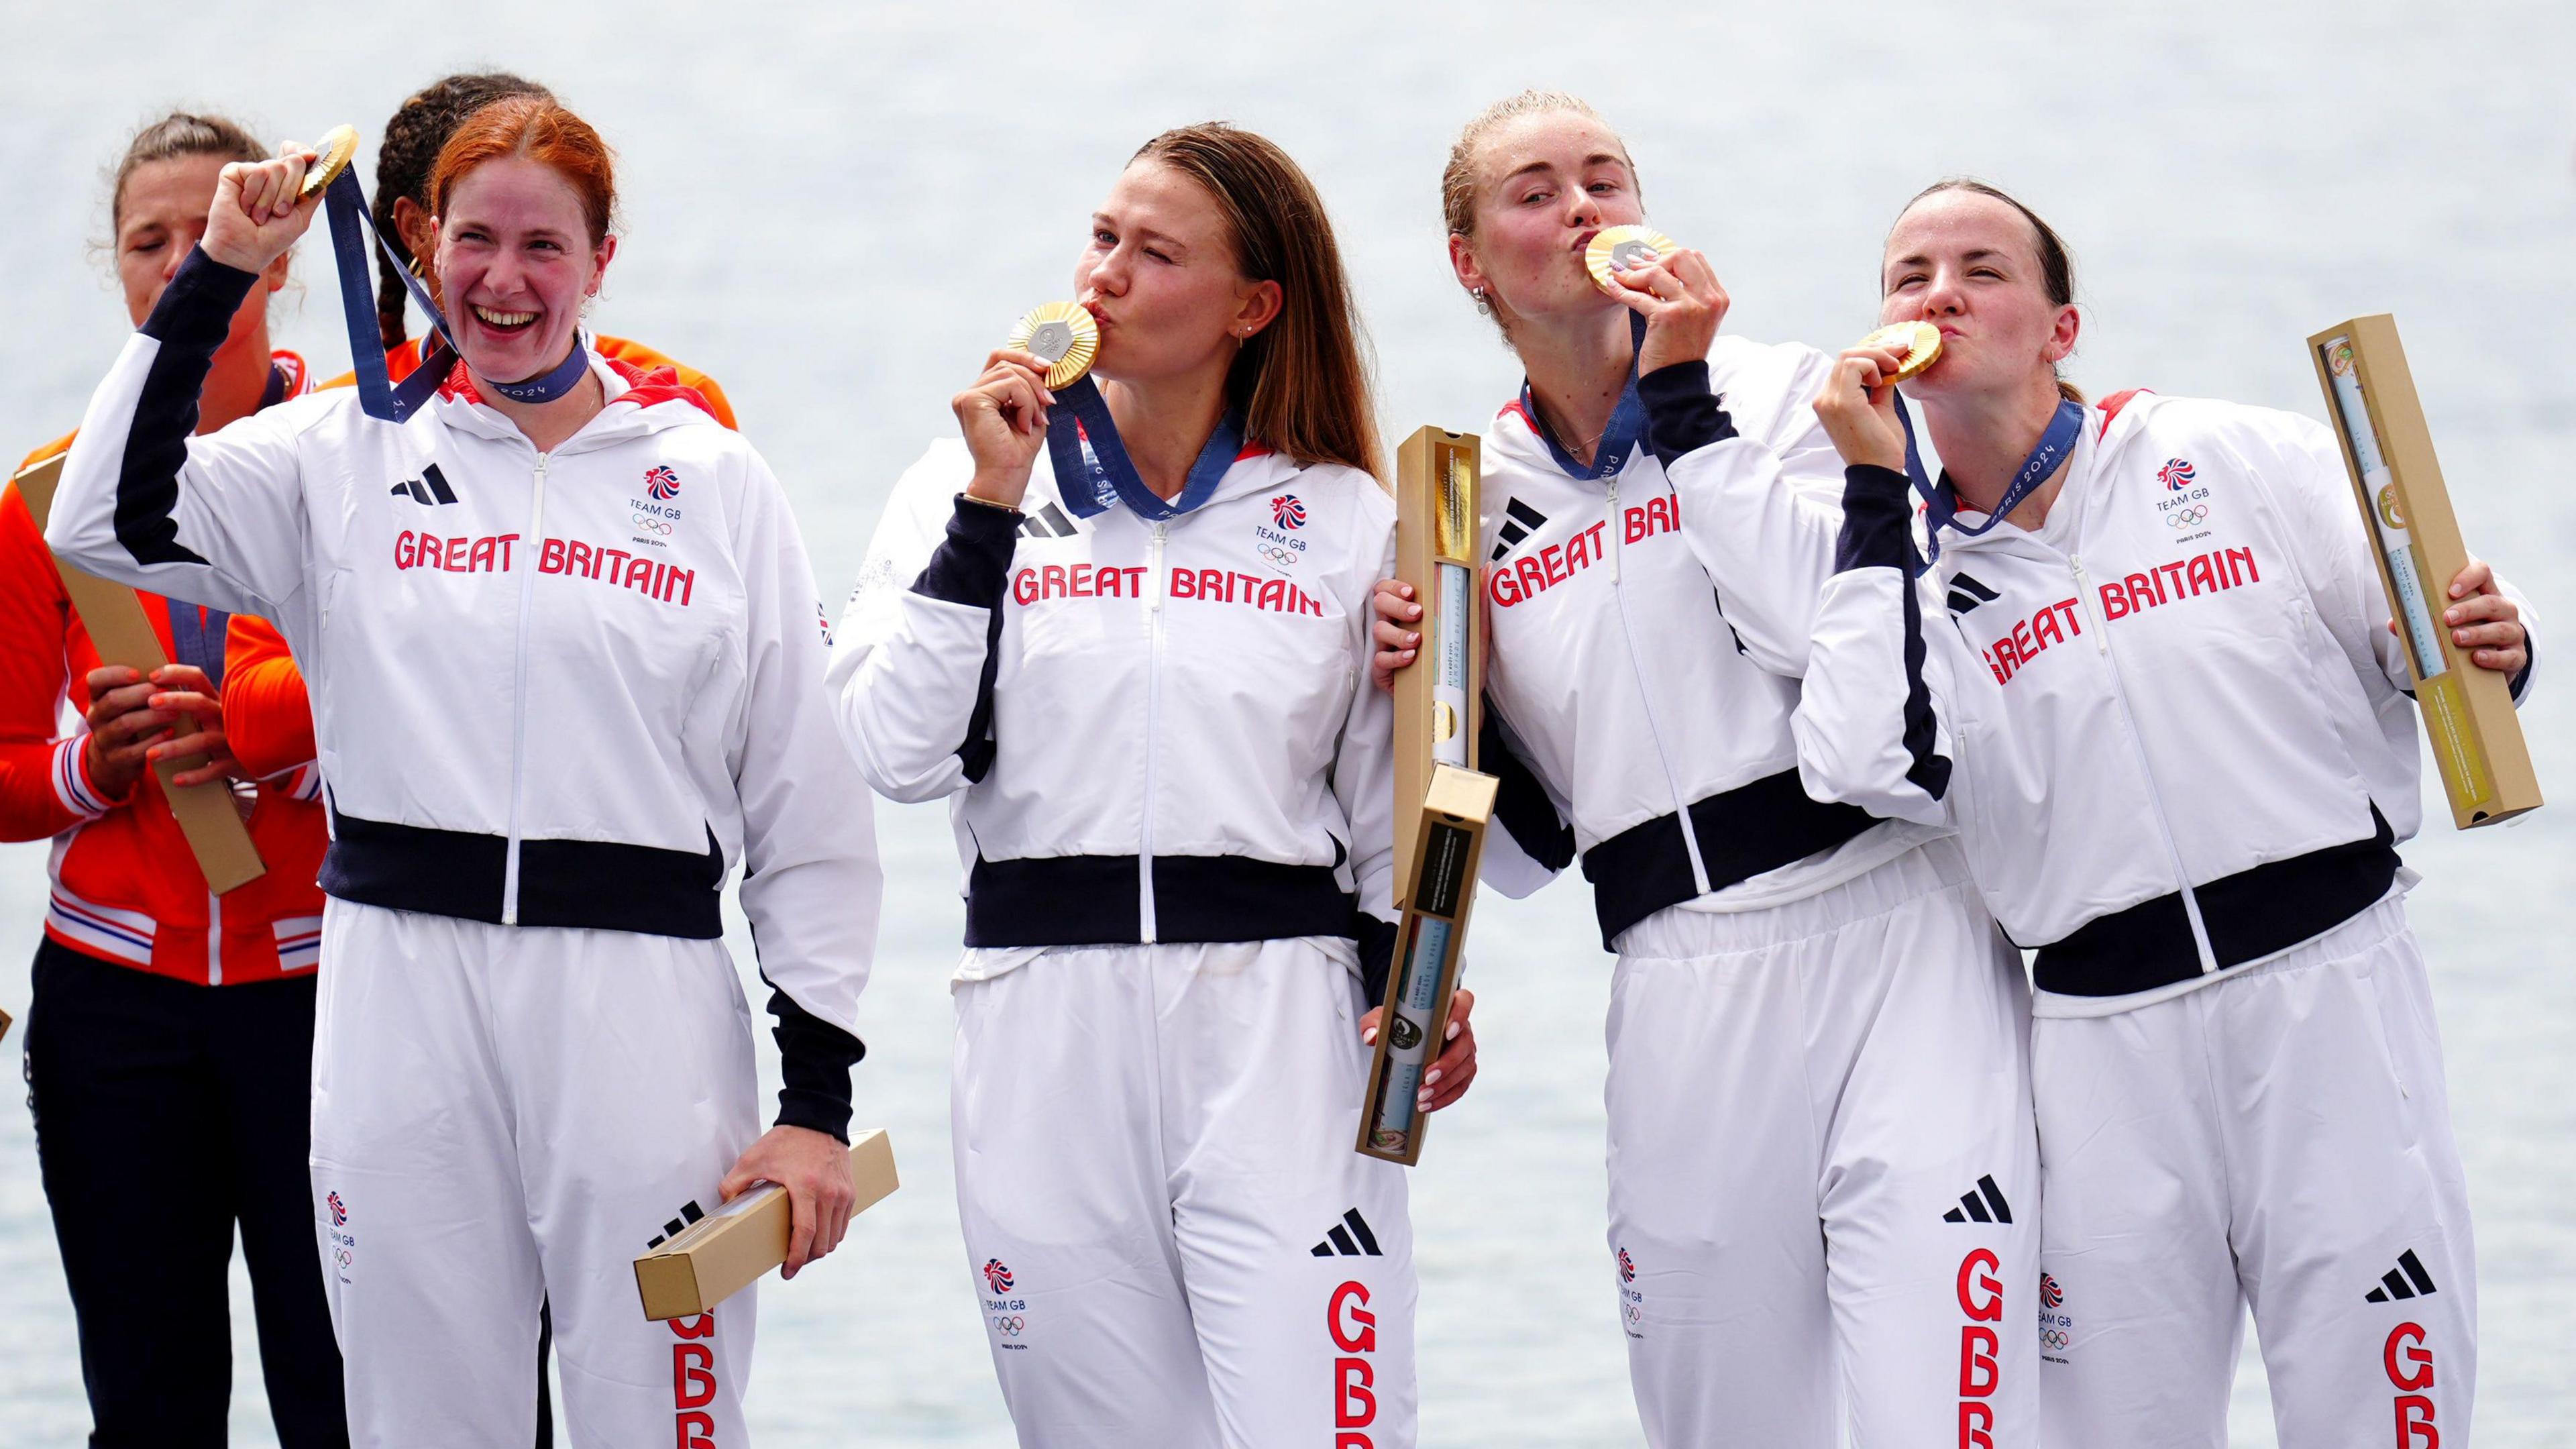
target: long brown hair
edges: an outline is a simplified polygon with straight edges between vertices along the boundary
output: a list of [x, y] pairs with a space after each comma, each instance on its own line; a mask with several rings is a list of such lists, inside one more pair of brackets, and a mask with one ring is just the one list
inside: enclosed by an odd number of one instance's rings
[[[2074, 297], [2074, 274], [2071, 254], [2060, 234], [2025, 203], [1994, 185], [1970, 177], [1948, 177], [1921, 190], [1900, 210], [1899, 219], [1916, 205], [1934, 195], [1949, 192], [1964, 192], [2000, 201], [2021, 215], [2031, 225], [2043, 292], [2054, 307], [2072, 305]], [[2086, 402], [2082, 391], [2060, 374], [2056, 383], [2061, 396], [2080, 404]]]
[[1206, 123], [1169, 130], [1144, 144], [1130, 161], [1153, 159], [1199, 181], [1225, 214], [1238, 272], [1247, 279], [1279, 283], [1283, 308], [1273, 323], [1246, 342], [1228, 374], [1228, 402], [1244, 414], [1249, 436], [1302, 463], [1331, 462], [1383, 476], [1364, 332], [1329, 218], [1312, 182], [1283, 150], [1263, 136], [1223, 123]]

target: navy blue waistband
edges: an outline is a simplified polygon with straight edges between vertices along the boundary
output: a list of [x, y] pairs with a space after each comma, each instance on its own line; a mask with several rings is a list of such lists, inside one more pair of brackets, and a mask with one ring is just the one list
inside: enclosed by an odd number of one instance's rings
[[[2265, 864], [2195, 887], [2194, 894], [2214, 958], [2221, 971], [2274, 954], [2313, 938], [2368, 909], [2388, 893], [2401, 862], [2393, 846], [2393, 830], [2373, 806], [2374, 836]], [[2059, 941], [2037, 948], [2033, 980], [2039, 990], [2091, 997], [2126, 995], [2194, 978], [2203, 972], [2182, 896], [2173, 892], [2095, 919]]]
[[[1879, 822], [1856, 805], [1817, 802], [1806, 794], [1794, 768], [1702, 799], [1688, 808], [1711, 892], [1837, 846]], [[1595, 904], [1605, 949], [1615, 949], [1616, 937], [1638, 920], [1699, 895], [1678, 812], [1645, 821], [1599, 843], [1582, 855], [1582, 872], [1595, 885]]]
[[[604, 841], [522, 839], [517, 920], [520, 926], [615, 930], [690, 939], [718, 939], [723, 933], [720, 905], [725, 860], [710, 828], [704, 854]], [[331, 896], [361, 904], [499, 924], [502, 918], [507, 860], [506, 837], [367, 820], [332, 809], [333, 836], [317, 882]]]

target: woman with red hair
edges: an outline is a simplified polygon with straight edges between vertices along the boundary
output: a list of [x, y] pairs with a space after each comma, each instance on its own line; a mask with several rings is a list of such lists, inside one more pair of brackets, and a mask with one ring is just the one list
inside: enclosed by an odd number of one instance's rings
[[[674, 380], [602, 359], [578, 326], [616, 250], [612, 157], [591, 126], [550, 100], [523, 96], [480, 110], [446, 142], [433, 173], [434, 282], [460, 362], [408, 423], [370, 416], [357, 389], [327, 390], [192, 439], [198, 385], [237, 299], [307, 226], [317, 205], [298, 199], [311, 151], [225, 168], [204, 235], [96, 395], [60, 490], [48, 541], [79, 568], [275, 620], [306, 669], [331, 816], [313, 1088], [313, 1193], [355, 1444], [415, 1443], [428, 1423], [459, 1443], [533, 1440], [539, 1304], [550, 1301], [569, 1421], [580, 1443], [738, 1442], [754, 1305], [748, 1292], [697, 1318], [654, 1324], [638, 1314], [629, 1260], [651, 1243], [761, 1179], [785, 1186], [793, 1204], [789, 1274], [838, 1243], [854, 1197], [844, 1158], [857, 996], [867, 974], [880, 881], [863, 784], [840, 744], [822, 690], [826, 646], [806, 554], [779, 485], [757, 453]], [[738, 861], [785, 1063], [777, 1126], [759, 1135], [748, 1010], [721, 938], [720, 885]]]

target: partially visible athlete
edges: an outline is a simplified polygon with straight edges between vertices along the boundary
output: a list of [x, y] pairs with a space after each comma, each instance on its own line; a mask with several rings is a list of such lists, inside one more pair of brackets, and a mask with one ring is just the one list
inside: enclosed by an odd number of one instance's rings
[[[247, 707], [219, 696], [245, 655], [228, 644], [225, 611], [141, 592], [143, 612], [172, 662], [149, 678], [103, 662], [15, 485], [0, 495], [0, 839], [54, 839], [44, 937], [33, 964], [26, 1069], [43, 1181], [77, 1321], [95, 1445], [221, 1445], [232, 1383], [227, 1273], [237, 1229], [249, 1272], [266, 1394], [279, 1442], [288, 1449], [346, 1444], [340, 1372], [310, 1223], [309, 1092], [322, 895], [313, 883], [326, 843], [316, 774], [294, 759], [268, 770], [237, 765], [227, 736], [306, 712], [300, 691]], [[147, 318], [202, 231], [224, 166], [267, 154], [243, 128], [223, 117], [174, 112], [137, 132], [116, 168], [111, 193], [112, 255], [131, 321]], [[282, 253], [241, 296], [195, 390], [197, 426], [205, 432], [310, 391], [304, 359], [270, 347], [266, 303], [288, 277]], [[243, 777], [248, 831], [267, 873], [214, 897], [150, 765], [198, 755], [207, 762], [175, 777], [184, 784]], [[157, 1190], [143, 1190], [134, 1153], [150, 1142]], [[69, 449], [68, 436], [30, 454], [30, 466]], [[264, 621], [236, 614], [231, 629], [267, 631]]]
[[[2025, 1064], [2026, 989], [1944, 832], [1814, 800], [1801, 788], [1791, 730], [1815, 603], [1840, 527], [1833, 454], [1806, 403], [1832, 366], [1816, 349], [1718, 335], [1729, 301], [1704, 256], [1690, 249], [1596, 287], [1584, 253], [1601, 228], [1645, 220], [1637, 173], [1623, 140], [1578, 99], [1531, 91], [1494, 105], [1464, 129], [1442, 181], [1457, 284], [1496, 318], [1527, 379], [1484, 436], [1484, 552], [1490, 655], [1481, 767], [1504, 778], [1501, 825], [1485, 846], [1485, 879], [1524, 895], [1579, 858], [1616, 965], [1608, 1016], [1609, 1248], [1637, 1403], [1650, 1445], [1834, 1446], [2029, 1445], [2036, 1425], [2034, 1345], [2018, 1325], [2035, 1309], [2037, 1172]], [[1382, 667], [1407, 667], [1419, 645], [1406, 586], [1380, 593]]]
[[[442, 149], [431, 186], [437, 276], [464, 364], [407, 424], [369, 418], [352, 389], [321, 392], [191, 439], [196, 391], [238, 300], [308, 226], [318, 203], [296, 201], [310, 153], [225, 168], [201, 238], [99, 390], [66, 470], [48, 541], [78, 567], [273, 617], [308, 669], [331, 812], [310, 1168], [353, 1438], [363, 1445], [418, 1444], [427, 1424], [457, 1442], [516, 1446], [534, 1440], [540, 1303], [550, 1301], [576, 1443], [740, 1442], [756, 1290], [691, 1319], [649, 1323], [638, 1314], [631, 1260], [661, 1236], [765, 1178], [789, 1192], [789, 1274], [836, 1246], [853, 1201], [845, 1154], [856, 1003], [868, 967], [880, 887], [868, 801], [821, 693], [827, 648], [801, 538], [767, 464], [666, 374], [644, 374], [583, 349], [579, 318], [615, 253], [613, 164], [597, 131], [553, 102], [521, 96], [477, 110]], [[779, 1124], [760, 1134], [748, 1008], [721, 939], [720, 885], [737, 863], [783, 1056]]]
[[[2409, 874], [2394, 849], [2420, 826], [2418, 746], [2409, 674], [2335, 436], [2310, 418], [2245, 405], [2125, 392], [2091, 407], [2056, 375], [2081, 329], [2067, 251], [2055, 232], [2011, 196], [1955, 180], [1921, 192], [1898, 217], [1883, 252], [1881, 320], [1937, 324], [1942, 357], [1903, 389], [1920, 404], [1945, 471], [1927, 499], [1937, 562], [1914, 584], [1906, 441], [1883, 377], [1896, 361], [1886, 352], [1848, 352], [1814, 404], [1849, 466], [1838, 564], [1821, 606], [1797, 728], [1809, 788], [1886, 813], [1956, 825], [1985, 898], [2012, 938], [2036, 950], [2033, 1074], [2046, 1171], [2041, 1329], [2044, 1440], [2055, 1445], [2221, 1445], [2246, 1306], [2252, 1307], [2285, 1448], [2467, 1441], [2476, 1361], [2471, 1225], [2423, 962], [2404, 910]], [[2532, 657], [2519, 603], [2475, 562], [2436, 601], [2444, 629], [2522, 695]]]
[[[1002, 1389], [1024, 1446], [1412, 1444], [1415, 1281], [1403, 1169], [1356, 1154], [1370, 1006], [1382, 997], [1393, 933], [1391, 708], [1367, 680], [1371, 590], [1390, 565], [1395, 510], [1384, 490], [1357, 317], [1331, 228], [1308, 178], [1269, 140], [1206, 124], [1161, 134], [1136, 153], [1090, 221], [1073, 288], [1098, 321], [1101, 418], [1049, 417], [1044, 362], [999, 350], [953, 405], [964, 441], [939, 443], [898, 482], [847, 615], [834, 667], [844, 728], [872, 784], [898, 801], [949, 799], [964, 860], [968, 951], [957, 972], [954, 1133], [963, 1232]], [[1452, 1102], [1475, 1073], [1464, 992], [1457, 1034], [1434, 1065], [1424, 1107]], [[1134, 474], [1108, 473], [1105, 427], [1113, 426]]]

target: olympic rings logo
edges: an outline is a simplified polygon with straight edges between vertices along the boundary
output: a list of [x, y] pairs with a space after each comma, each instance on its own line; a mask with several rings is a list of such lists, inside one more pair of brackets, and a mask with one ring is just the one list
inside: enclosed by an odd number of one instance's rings
[[2166, 515], [2165, 521], [2169, 527], [2176, 528], [2194, 525], [2206, 521], [2210, 511], [2207, 504], [2197, 504]]
[[996, 1316], [992, 1321], [996, 1329], [1005, 1336], [1014, 1337], [1018, 1336], [1025, 1330], [1025, 1317], [1018, 1315]]
[[673, 534], [675, 525], [669, 520], [638, 512], [631, 515], [634, 526], [666, 536]]
[[2040, 1331], [2040, 1340], [2044, 1348], [2062, 1351], [2068, 1347], [2070, 1335], [2054, 1327]]
[[1259, 555], [1276, 566], [1285, 567], [1292, 566], [1298, 562], [1299, 556], [1295, 551], [1273, 544], [1263, 544], [1258, 551]]

